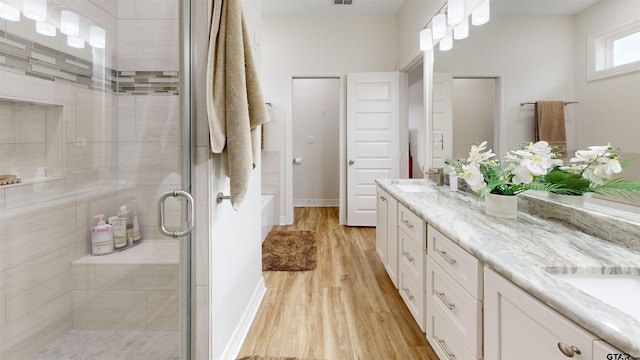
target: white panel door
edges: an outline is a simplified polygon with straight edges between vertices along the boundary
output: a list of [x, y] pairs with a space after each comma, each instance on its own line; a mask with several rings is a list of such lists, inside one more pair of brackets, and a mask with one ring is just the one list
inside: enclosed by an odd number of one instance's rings
[[376, 190], [375, 179], [399, 178], [400, 153], [399, 144], [399, 117], [400, 101], [399, 72], [386, 72], [382, 73], [355, 73], [347, 75], [347, 216], [347, 226], [376, 226]]
[[445, 166], [445, 160], [453, 158], [453, 124], [452, 85], [453, 79], [451, 73], [433, 73], [433, 95], [432, 99], [433, 107], [433, 137], [432, 141], [433, 153], [433, 161], [432, 166], [435, 168], [440, 168]]

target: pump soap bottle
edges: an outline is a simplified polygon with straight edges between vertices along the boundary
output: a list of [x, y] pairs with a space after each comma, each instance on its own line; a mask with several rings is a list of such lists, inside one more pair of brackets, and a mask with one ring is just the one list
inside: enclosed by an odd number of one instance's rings
[[91, 251], [92, 255], [103, 255], [113, 253], [114, 249], [113, 230], [111, 225], [105, 223], [104, 218], [105, 214], [101, 214], [93, 217], [98, 220], [97, 225], [91, 228]]

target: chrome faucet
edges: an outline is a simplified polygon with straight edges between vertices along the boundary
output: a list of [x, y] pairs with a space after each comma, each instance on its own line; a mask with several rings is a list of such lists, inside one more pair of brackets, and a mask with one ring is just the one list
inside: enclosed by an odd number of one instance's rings
[[435, 182], [437, 186], [442, 186], [444, 183], [444, 169], [442, 168], [430, 168], [426, 174], [428, 179], [431, 180]]

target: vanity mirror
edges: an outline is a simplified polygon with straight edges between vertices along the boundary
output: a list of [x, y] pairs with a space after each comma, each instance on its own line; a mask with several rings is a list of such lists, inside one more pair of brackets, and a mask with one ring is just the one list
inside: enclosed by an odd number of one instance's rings
[[[429, 166], [441, 166], [442, 157], [465, 158], [471, 142], [486, 140], [493, 143], [494, 152], [501, 156], [509, 150], [520, 148], [521, 142], [533, 140], [535, 102], [539, 100], [558, 100], [570, 103], [565, 106], [565, 120], [569, 155], [575, 150], [609, 143], [615, 148], [621, 149], [621, 158], [637, 158], [623, 168], [622, 177], [640, 180], [640, 71], [633, 69], [633, 62], [624, 66], [631, 68], [626, 72], [611, 72], [600, 77], [593, 77], [594, 71], [602, 61], [607, 62], [606, 52], [607, 40], [624, 32], [640, 32], [640, 7], [637, 0], [581, 0], [569, 1], [529, 0], [491, 0], [491, 21], [479, 27], [471, 26], [469, 38], [454, 41], [452, 50], [440, 51], [437, 46], [433, 50], [433, 87], [426, 86], [425, 91], [432, 91], [433, 112], [427, 116], [427, 130], [431, 128], [433, 147], [426, 149], [426, 159], [431, 159]], [[639, 213], [640, 195], [631, 200], [621, 202], [633, 205], [629, 211]], [[603, 202], [616, 209], [620, 199], [607, 197], [614, 202]], [[598, 200], [598, 208], [606, 212], [606, 207]]]

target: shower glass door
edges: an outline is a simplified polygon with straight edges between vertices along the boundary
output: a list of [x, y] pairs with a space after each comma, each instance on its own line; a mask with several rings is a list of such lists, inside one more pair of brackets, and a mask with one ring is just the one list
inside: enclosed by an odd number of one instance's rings
[[[181, 111], [181, 83], [180, 8], [187, 0], [0, 0], [0, 359], [188, 359], [190, 238], [162, 236], [158, 224], [158, 200], [165, 192], [190, 189], [191, 173], [190, 144], [190, 130]], [[166, 229], [185, 229], [185, 202], [172, 196], [165, 201], [164, 217]], [[113, 225], [96, 227], [101, 216]]]

